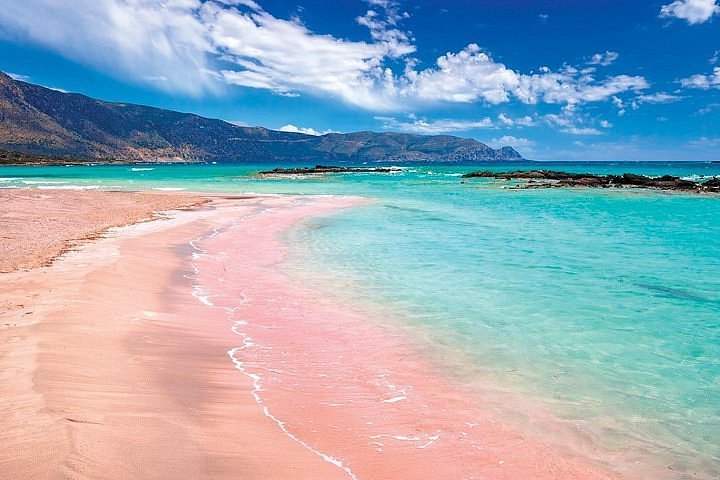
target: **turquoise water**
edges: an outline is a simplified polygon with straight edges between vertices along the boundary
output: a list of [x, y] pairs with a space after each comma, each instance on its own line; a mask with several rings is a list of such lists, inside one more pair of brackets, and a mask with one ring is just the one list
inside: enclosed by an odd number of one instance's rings
[[[582, 435], [610, 450], [638, 450], [640, 459], [670, 466], [677, 478], [720, 478], [720, 198], [634, 190], [511, 190], [502, 182], [476, 178], [461, 184], [460, 174], [478, 167], [416, 166], [396, 174], [340, 175], [321, 178], [259, 179], [252, 174], [262, 167], [202, 165], [198, 166], [148, 166], [0, 168], [0, 187], [183, 189], [198, 191], [349, 194], [375, 198], [375, 203], [330, 217], [313, 219], [287, 236], [298, 258], [288, 269], [297, 273], [309, 263], [325, 275], [308, 279], [335, 294], [362, 304], [377, 304], [396, 314], [396, 321], [422, 332], [450, 364], [463, 366], [458, 375], [467, 379], [490, 379], [503, 389], [531, 395], [541, 406], [580, 430]], [[566, 163], [541, 166], [575, 172], [670, 174], [696, 179], [720, 174], [720, 164], [704, 163]], [[526, 165], [493, 165], [492, 169], [530, 168]]]

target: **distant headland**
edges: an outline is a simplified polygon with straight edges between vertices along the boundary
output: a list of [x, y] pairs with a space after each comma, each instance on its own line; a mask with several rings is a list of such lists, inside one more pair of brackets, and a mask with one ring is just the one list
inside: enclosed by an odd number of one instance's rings
[[108, 102], [73, 93], [67, 93], [16, 80], [0, 71], [0, 150], [4, 150], [2, 164], [30, 164], [140, 162], [265, 162], [390, 163], [429, 162], [462, 163], [523, 160], [522, 156], [510, 146], [494, 149], [476, 140], [447, 135], [421, 135], [386, 132], [331, 133], [319, 136], [270, 130], [262, 127], [245, 127], [192, 114], [139, 105]]

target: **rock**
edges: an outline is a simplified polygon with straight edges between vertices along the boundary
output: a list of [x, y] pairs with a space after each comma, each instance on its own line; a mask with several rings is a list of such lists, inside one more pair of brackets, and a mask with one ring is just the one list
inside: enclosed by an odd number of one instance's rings
[[581, 174], [547, 170], [531, 170], [527, 171], [496, 172], [486, 171], [478, 171], [465, 174], [462, 178], [497, 178], [509, 180], [526, 180], [526, 184], [517, 188], [575, 188], [579, 187], [592, 188], [644, 188], [674, 191], [683, 191], [699, 193], [707, 192], [720, 193], [720, 178], [716, 177], [702, 183], [686, 180], [679, 177], [668, 175], [653, 177], [629, 173], [625, 173], [621, 175], [600, 175], [585, 173]]

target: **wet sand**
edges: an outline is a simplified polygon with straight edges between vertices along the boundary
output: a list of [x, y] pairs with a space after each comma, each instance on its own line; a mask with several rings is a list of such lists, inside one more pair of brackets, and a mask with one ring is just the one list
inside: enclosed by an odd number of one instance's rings
[[460, 478], [513, 479], [598, 479], [619, 478], [576, 454], [513, 431], [475, 401], [465, 388], [445, 378], [437, 366], [425, 361], [411, 341], [400, 332], [367, 320], [355, 307], [335, 304], [291, 280], [283, 271], [286, 249], [279, 237], [309, 216], [325, 215], [363, 203], [360, 199], [329, 197], [288, 197], [214, 198], [202, 208], [173, 214], [170, 219], [121, 228], [60, 257], [53, 265], [0, 275], [3, 295], [0, 317], [0, 441], [0, 479], [101, 478], [385, 479]]

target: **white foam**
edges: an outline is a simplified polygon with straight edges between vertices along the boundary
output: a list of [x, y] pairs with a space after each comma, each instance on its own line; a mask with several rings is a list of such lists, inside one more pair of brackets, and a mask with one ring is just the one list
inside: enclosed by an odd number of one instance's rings
[[[234, 322], [231, 330], [236, 334], [244, 338], [242, 346], [231, 349], [227, 353], [236, 368], [245, 375], [252, 380], [253, 388], [252, 395], [258, 405], [262, 407], [263, 414], [277, 424], [280, 429], [291, 439], [319, 457], [343, 470], [352, 480], [358, 480], [353, 472], [338, 459], [317, 450], [291, 433], [284, 422], [273, 415], [263, 401], [260, 395], [262, 388], [262, 379], [260, 375], [247, 371], [243, 362], [236, 357], [237, 353], [244, 349], [257, 346], [248, 335], [240, 331], [240, 327], [247, 325], [246, 321], [231, 318], [243, 303], [248, 303], [246, 298], [241, 299], [236, 307], [225, 307], [214, 305], [210, 300], [210, 295], [198, 284], [193, 284], [193, 295], [201, 302], [209, 307], [222, 308]], [[191, 266], [194, 273], [190, 278], [197, 279], [200, 270], [194, 261], [202, 257], [215, 258], [208, 255], [207, 251], [198, 246], [199, 241], [212, 238], [220, 234], [220, 230], [216, 228], [208, 235], [187, 242], [195, 251], [192, 256]], [[261, 215], [270, 209], [266, 208], [255, 215]], [[269, 370], [279, 374], [279, 370]], [[245, 220], [247, 216], [240, 219]]]
[[205, 295], [195, 295], [198, 300], [202, 303], [208, 306], [216, 306], [209, 300], [209, 296]]
[[38, 185], [37, 188], [40, 189], [65, 190], [94, 190], [102, 188], [100, 185]]
[[244, 363], [235, 356], [236, 353], [244, 349], [255, 345], [248, 336], [237, 331], [236, 326], [233, 327], [233, 331], [243, 336], [243, 346], [234, 348], [228, 351], [228, 353], [236, 368], [252, 380], [253, 386], [252, 394], [255, 400], [262, 408], [264, 415], [276, 423], [283, 432], [293, 440], [321, 458], [343, 470], [352, 480], [358, 480], [354, 473], [338, 459], [317, 450], [290, 432], [284, 422], [271, 414], [268, 408], [264, 403], [259, 393], [262, 391], [262, 379], [259, 375], [248, 372], [244, 367]]
[[388, 399], [382, 401], [381, 403], [395, 403], [399, 401], [405, 400], [408, 398], [407, 397], [403, 395], [404, 396], [398, 396]]
[[386, 438], [392, 438], [396, 440], [405, 441], [418, 441], [422, 438], [418, 437], [410, 437], [399, 435], [381, 434], [377, 434], [379, 435], [372, 435], [367, 438], [373, 439]]
[[146, 167], [134, 167], [129, 170], [135, 172], [144, 171], [150, 171], [154, 170], [154, 168]]
[[439, 432], [434, 435], [429, 437], [428, 441], [426, 444], [416, 447], [419, 449], [424, 449], [430, 446], [431, 445], [440, 438]]

